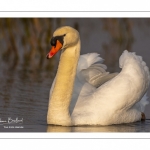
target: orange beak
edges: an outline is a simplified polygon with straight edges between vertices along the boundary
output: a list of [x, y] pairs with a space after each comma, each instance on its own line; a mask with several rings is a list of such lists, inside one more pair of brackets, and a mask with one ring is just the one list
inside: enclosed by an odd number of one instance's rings
[[52, 48], [51, 48], [49, 53], [47, 55], [47, 59], [51, 58], [61, 49], [63, 45], [58, 41], [60, 40], [57, 40], [56, 45], [57, 46], [52, 46]]

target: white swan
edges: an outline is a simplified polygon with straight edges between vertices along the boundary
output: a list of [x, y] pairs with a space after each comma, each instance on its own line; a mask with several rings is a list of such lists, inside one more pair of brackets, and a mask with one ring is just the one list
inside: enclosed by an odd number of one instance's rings
[[150, 79], [149, 70], [144, 61], [142, 61], [142, 57], [130, 52], [126, 50], [124, 51], [119, 60], [120, 67], [123, 70], [118, 74], [109, 74], [106, 70], [106, 66], [102, 64], [102, 60], [97, 53], [93, 53], [82, 55], [80, 57], [80, 39], [79, 34], [76, 30], [69, 26], [65, 26], [57, 29], [54, 33], [51, 42], [52, 48], [48, 54], [47, 53], [47, 58], [50, 58], [61, 49], [62, 51], [60, 58], [57, 74], [52, 85], [50, 93], [48, 110], [47, 117], [47, 123], [52, 124], [65, 126], [80, 125], [108, 125], [115, 124], [128, 123], [137, 121], [141, 120], [141, 115], [144, 120], [144, 116], [143, 112], [145, 107], [148, 103], [146, 95], [144, 95], [148, 88]]

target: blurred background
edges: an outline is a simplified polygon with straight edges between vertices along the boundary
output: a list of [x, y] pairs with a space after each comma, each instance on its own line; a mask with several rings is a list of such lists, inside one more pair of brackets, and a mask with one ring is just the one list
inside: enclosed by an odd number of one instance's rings
[[[150, 69], [150, 19], [148, 18], [0, 18], [0, 118], [5, 119], [9, 117], [23, 119], [23, 124], [28, 125], [32, 125], [32, 131], [46, 131], [46, 120], [49, 92], [52, 82], [56, 72], [60, 53], [59, 53], [53, 58], [47, 61], [46, 56], [50, 48], [50, 40], [55, 29], [61, 26], [68, 25], [74, 27], [79, 31], [81, 39], [81, 54], [93, 52], [100, 53], [101, 57], [105, 59], [104, 63], [108, 66], [108, 72], [113, 72], [120, 71], [119, 66], [119, 57], [125, 49], [132, 52], [133, 51], [142, 56]], [[150, 105], [146, 107], [146, 117], [150, 120]], [[150, 88], [147, 92], [150, 98]], [[7, 132], [8, 130], [2, 129]], [[0, 126], [0, 131], [2, 130]]]

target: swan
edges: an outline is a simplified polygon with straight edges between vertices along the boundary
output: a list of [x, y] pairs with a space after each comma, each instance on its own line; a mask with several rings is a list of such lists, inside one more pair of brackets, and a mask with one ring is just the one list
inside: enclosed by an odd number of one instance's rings
[[69, 26], [64, 26], [55, 30], [52, 37], [51, 42], [52, 47], [50, 51], [47, 55], [47, 59], [52, 58], [57, 52], [61, 50], [61, 53], [57, 73], [50, 90], [48, 109], [47, 116], [47, 124], [66, 126], [94, 125], [107, 125], [127, 123], [135, 122], [145, 118], [144, 111], [145, 106], [149, 103], [147, 99], [146, 92], [149, 86], [150, 79], [149, 70], [141, 56], [137, 56], [135, 53], [125, 50], [122, 54], [119, 59], [119, 65], [122, 70], [118, 73], [114, 73], [112, 74], [106, 71], [107, 67], [103, 63], [103, 59], [96, 53], [91, 53], [85, 54], [80, 56], [80, 46], [81, 48], [80, 37], [78, 31], [73, 28]]

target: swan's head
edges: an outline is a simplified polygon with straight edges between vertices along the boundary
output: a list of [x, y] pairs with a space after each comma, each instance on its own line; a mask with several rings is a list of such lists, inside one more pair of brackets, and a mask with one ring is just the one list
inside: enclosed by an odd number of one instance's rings
[[80, 38], [79, 35], [78, 31], [73, 28], [68, 26], [63, 26], [65, 27], [61, 27], [56, 30], [53, 34], [53, 36], [51, 40], [51, 45], [52, 47], [50, 51], [47, 55], [47, 57], [48, 59], [53, 57], [59, 50], [68, 48], [69, 47], [76, 45]]

